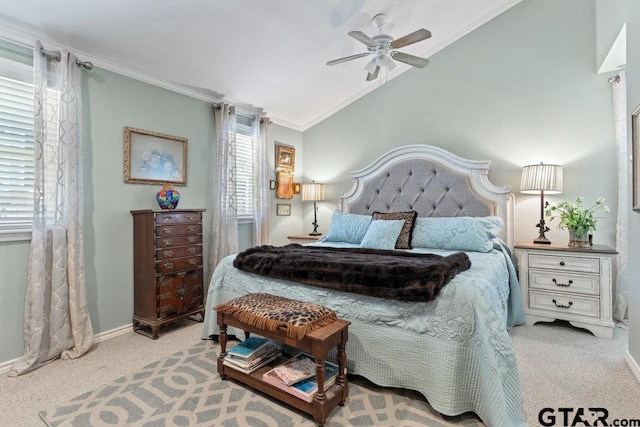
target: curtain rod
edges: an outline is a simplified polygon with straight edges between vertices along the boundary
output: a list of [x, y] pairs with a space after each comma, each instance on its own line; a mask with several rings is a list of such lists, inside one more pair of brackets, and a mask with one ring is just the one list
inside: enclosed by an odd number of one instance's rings
[[[58, 51], [52, 51], [41, 48], [40, 52], [42, 56], [44, 56], [59, 62], [61, 61], [61, 53]], [[93, 70], [93, 64], [88, 61], [81, 61], [78, 59], [75, 60], [76, 65], [85, 69], [86, 70]]]

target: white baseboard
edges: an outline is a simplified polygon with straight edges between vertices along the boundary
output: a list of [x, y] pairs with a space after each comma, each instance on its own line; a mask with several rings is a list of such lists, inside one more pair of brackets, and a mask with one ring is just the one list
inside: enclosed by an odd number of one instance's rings
[[624, 358], [632, 372], [638, 381], [639, 383], [640, 381], [640, 366], [634, 359], [629, 352], [630, 351], [626, 351], [624, 354]]
[[[102, 342], [130, 332], [132, 331], [132, 324], [128, 324], [96, 335], [94, 337], [94, 343]], [[15, 359], [0, 363], [0, 375], [4, 375], [8, 373], [10, 369], [14, 362], [19, 359]]]

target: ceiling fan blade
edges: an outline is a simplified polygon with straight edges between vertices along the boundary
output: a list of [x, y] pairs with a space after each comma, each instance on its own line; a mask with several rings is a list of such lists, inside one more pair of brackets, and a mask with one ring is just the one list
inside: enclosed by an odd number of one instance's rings
[[376, 66], [376, 67], [373, 73], [368, 73], [366, 80], [367, 81], [372, 81], [376, 79], [377, 79], [380, 68], [380, 66]]
[[409, 45], [429, 38], [432, 36], [431, 32], [425, 29], [419, 29], [398, 39], [397, 39], [390, 43], [391, 48], [397, 48]]
[[368, 46], [369, 47], [377, 47], [377, 43], [370, 37], [361, 31], [350, 31], [348, 34], [352, 37]]
[[415, 67], [422, 68], [426, 66], [429, 62], [427, 59], [408, 54], [401, 52], [391, 52], [390, 54], [393, 59], [407, 64]]
[[362, 53], [345, 57], [333, 60], [327, 62], [326, 65], [330, 65], [329, 66], [338, 64], [352, 60], [364, 57], [370, 55], [370, 54], [371, 53], [367, 52], [366, 53]]

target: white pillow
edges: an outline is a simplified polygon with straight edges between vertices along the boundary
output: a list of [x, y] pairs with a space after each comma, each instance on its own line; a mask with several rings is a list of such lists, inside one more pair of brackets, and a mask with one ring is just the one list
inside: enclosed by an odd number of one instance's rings
[[405, 222], [404, 220], [372, 220], [364, 237], [360, 245], [362, 248], [383, 249], [395, 249], [397, 239], [401, 232]]

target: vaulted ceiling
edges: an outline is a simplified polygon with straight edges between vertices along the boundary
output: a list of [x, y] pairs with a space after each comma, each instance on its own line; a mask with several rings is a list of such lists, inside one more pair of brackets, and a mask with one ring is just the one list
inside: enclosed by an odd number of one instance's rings
[[[381, 71], [378, 80], [365, 82], [367, 57], [328, 67], [326, 61], [367, 51], [366, 46], [348, 35], [348, 31], [359, 30], [371, 36], [378, 32], [371, 22], [372, 16], [382, 12], [388, 16], [382, 31], [397, 39], [422, 27], [430, 30], [433, 37], [400, 49], [407, 53], [427, 58], [514, 5], [521, 0], [181, 0], [105, 0], [88, 2], [84, 0], [28, 0], [5, 3], [0, 10], [0, 36], [29, 45], [37, 38], [54, 48], [64, 47], [74, 51], [80, 59], [93, 61], [94, 65], [128, 75], [206, 100], [226, 99], [235, 104], [263, 109], [274, 122], [299, 130], [307, 128], [411, 67], [401, 63], [391, 72]], [[428, 78], [429, 66], [417, 70]]]

